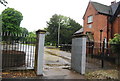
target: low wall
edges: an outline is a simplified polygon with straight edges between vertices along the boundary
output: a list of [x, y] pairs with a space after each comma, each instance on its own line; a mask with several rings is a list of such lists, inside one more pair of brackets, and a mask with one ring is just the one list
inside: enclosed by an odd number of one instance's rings
[[19, 67], [25, 65], [25, 58], [26, 54], [24, 52], [20, 51], [12, 51], [14, 50], [10, 51], [12, 50], [7, 50], [6, 52], [6, 50], [2, 52], [2, 67], [3, 69], [7, 67]]

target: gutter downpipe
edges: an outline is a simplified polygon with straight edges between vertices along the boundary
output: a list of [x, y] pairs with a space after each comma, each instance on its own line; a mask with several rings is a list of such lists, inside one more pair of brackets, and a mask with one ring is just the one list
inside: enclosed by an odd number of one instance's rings
[[[107, 48], [109, 48], [108, 43], [109, 42], [109, 38], [111, 37], [109, 36], [109, 16], [107, 16]], [[109, 50], [107, 50], [107, 54], [108, 54]], [[112, 31], [112, 30], [111, 31]], [[112, 32], [111, 32], [112, 33]]]

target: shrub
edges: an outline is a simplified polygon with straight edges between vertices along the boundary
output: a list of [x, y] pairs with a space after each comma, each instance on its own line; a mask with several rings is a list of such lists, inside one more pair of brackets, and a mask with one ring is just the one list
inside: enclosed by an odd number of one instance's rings
[[113, 52], [120, 55], [120, 34], [115, 34], [113, 39], [110, 39], [110, 42]]

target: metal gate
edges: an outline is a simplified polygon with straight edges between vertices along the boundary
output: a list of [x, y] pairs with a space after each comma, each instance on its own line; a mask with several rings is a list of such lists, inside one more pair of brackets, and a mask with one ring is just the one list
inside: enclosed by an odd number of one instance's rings
[[16, 33], [6, 32], [2, 32], [1, 34], [0, 32], [0, 36], [2, 36], [2, 42], [1, 40], [2, 50], [2, 69], [34, 69], [35, 54], [36, 38], [35, 36], [31, 36], [28, 34], [18, 33], [14, 34]]

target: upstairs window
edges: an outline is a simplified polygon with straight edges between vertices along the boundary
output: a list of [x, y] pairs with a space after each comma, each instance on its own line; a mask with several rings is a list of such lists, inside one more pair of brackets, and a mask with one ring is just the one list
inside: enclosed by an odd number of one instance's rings
[[92, 24], [88, 24], [88, 28], [92, 28]]
[[92, 23], [93, 21], [93, 16], [88, 16], [88, 23]]

